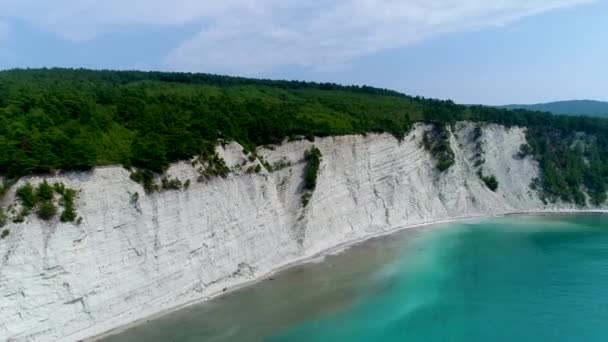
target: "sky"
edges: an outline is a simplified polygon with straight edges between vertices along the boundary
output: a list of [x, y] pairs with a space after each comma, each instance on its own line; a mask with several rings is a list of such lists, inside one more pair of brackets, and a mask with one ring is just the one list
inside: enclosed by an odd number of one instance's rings
[[413, 95], [454, 100], [459, 103], [492, 105], [516, 103], [536, 103], [558, 100], [581, 99], [608, 100], [608, 0], [319, 0], [313, 1], [274, 0], [0, 0], [0, 69], [35, 67], [81, 67], [99, 69], [132, 69], [201, 72], [267, 78], [290, 79], [376, 86], [400, 91]]

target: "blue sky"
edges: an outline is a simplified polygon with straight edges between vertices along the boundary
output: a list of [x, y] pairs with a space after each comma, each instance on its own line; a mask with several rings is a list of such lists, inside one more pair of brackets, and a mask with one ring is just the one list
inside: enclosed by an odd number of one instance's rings
[[55, 66], [122, 69], [167, 70], [217, 73], [269, 78], [297, 79], [380, 86], [427, 97], [450, 98], [457, 102], [490, 104], [531, 103], [569, 99], [587, 99], [608, 100], [608, 1], [595, 0], [320, 0], [311, 5], [297, 0], [225, 0], [218, 2], [191, 0], [0, 0], [0, 68]]

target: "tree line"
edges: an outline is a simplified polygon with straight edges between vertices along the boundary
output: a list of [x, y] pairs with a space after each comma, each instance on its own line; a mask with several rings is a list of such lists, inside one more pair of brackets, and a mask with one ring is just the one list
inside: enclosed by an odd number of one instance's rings
[[596, 118], [561, 116], [523, 110], [507, 110], [482, 106], [466, 106], [447, 101], [408, 96], [394, 91], [364, 86], [344, 86], [328, 83], [262, 80], [205, 74], [123, 71], [97, 71], [78, 69], [33, 69], [0, 71], [0, 174], [14, 177], [57, 170], [85, 170], [98, 165], [122, 164], [161, 173], [173, 161], [189, 158], [208, 150], [220, 139], [237, 141], [251, 151], [260, 145], [278, 143], [288, 138], [388, 132], [401, 139], [416, 122], [429, 122], [444, 127], [461, 120], [528, 127], [528, 138], [532, 154], [540, 161], [542, 193], [548, 201], [560, 199], [581, 204], [585, 201], [583, 190], [590, 194], [594, 203], [605, 203], [608, 183], [608, 120]]

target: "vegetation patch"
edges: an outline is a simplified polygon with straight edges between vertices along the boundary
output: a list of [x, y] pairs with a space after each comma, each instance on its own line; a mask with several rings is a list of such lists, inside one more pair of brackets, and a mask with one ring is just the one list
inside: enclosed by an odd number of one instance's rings
[[291, 167], [292, 165], [292, 164], [289, 160], [285, 159], [282, 159], [278, 161], [274, 163], [273, 163], [271, 168], [274, 173], [274, 171], [278, 171]]
[[2, 183], [1, 185], [0, 183], [0, 199], [1, 199], [6, 195], [8, 188], [7, 184], [6, 183]]
[[262, 170], [262, 168], [260, 164], [256, 164], [255, 166], [249, 166], [246, 171], [247, 174], [257, 174], [261, 172]]
[[272, 165], [261, 156], [258, 156], [258, 159], [261, 165], [269, 172], [274, 172], [273, 165]]
[[156, 183], [154, 179], [154, 173], [149, 170], [136, 169], [130, 174], [130, 179], [142, 185], [146, 193], [151, 194], [149, 193], [164, 191], [168, 191], [172, 190], [177, 191], [189, 188], [191, 183], [189, 179], [183, 182], [178, 178], [173, 178], [166, 176], [161, 179], [160, 184]]
[[65, 189], [62, 194], [62, 197], [60, 202], [64, 209], [59, 219], [63, 222], [74, 222], [77, 218], [75, 206], [75, 202], [77, 194], [75, 190], [71, 189]]
[[56, 183], [52, 186], [45, 180], [35, 188], [28, 182], [17, 189], [16, 194], [22, 206], [22, 208], [17, 215], [13, 218], [13, 222], [18, 223], [24, 222], [26, 217], [34, 210], [40, 219], [49, 221], [54, 218], [58, 210], [55, 202], [55, 193], [60, 196], [59, 202], [64, 208], [60, 218], [62, 222], [74, 222], [76, 219], [75, 201], [77, 193], [75, 190], [67, 188], [61, 183]]
[[545, 201], [550, 202], [560, 200], [583, 206], [587, 204], [587, 200], [583, 190], [590, 196], [591, 203], [595, 205], [605, 204], [607, 200], [608, 182], [608, 132], [604, 135], [582, 136], [573, 130], [559, 130], [540, 127], [536, 129], [529, 129], [527, 137], [531, 152], [539, 163], [541, 174], [538, 190]]
[[475, 152], [474, 161], [475, 159], [474, 168], [478, 168], [484, 165], [485, 161], [482, 141], [481, 140], [483, 133], [481, 126], [478, 124], [473, 131], [472, 136], [472, 141], [475, 145]]
[[534, 152], [532, 147], [528, 144], [522, 144], [520, 147], [518, 154], [521, 159], [522, 157], [522, 159], [528, 156], [533, 155]]
[[288, 168], [292, 166], [292, 163], [285, 158], [282, 159], [272, 164], [271, 164], [262, 157], [257, 157], [260, 162], [268, 172], [274, 172], [279, 171], [283, 169]]
[[314, 146], [312, 146], [311, 149], [305, 152], [305, 159], [307, 163], [304, 176], [304, 189], [305, 193], [302, 194], [301, 201], [302, 206], [305, 207], [308, 205], [310, 200], [312, 196], [312, 192], [316, 189], [318, 175], [322, 158], [322, 154], [320, 150]]
[[455, 156], [450, 144], [450, 131], [446, 125], [437, 124], [433, 124], [431, 130], [424, 133], [423, 140], [423, 144], [426, 150], [434, 157], [437, 162], [437, 169], [442, 172], [448, 170], [455, 162]]
[[473, 142], [479, 142], [483, 135], [483, 131], [482, 130], [481, 125], [478, 124], [474, 129], [472, 138]]
[[37, 214], [39, 218], [45, 220], [49, 220], [53, 218], [56, 214], [57, 213], [57, 209], [53, 202], [49, 200], [43, 200], [39, 203], [38, 207]]
[[0, 227], [3, 227], [7, 222], [7, 217], [3, 209], [1, 207], [0, 210]]
[[493, 175], [488, 176], [484, 176], [481, 170], [478, 173], [478, 175], [488, 188], [493, 191], [496, 192], [498, 188], [498, 182], [495, 176]]
[[[540, 163], [539, 191], [547, 201], [561, 201], [585, 204], [585, 191], [593, 204], [606, 204], [608, 185], [608, 119], [560, 116], [525, 110], [508, 110], [491, 107], [458, 105], [453, 102], [408, 96], [394, 91], [364, 86], [343, 86], [325, 83], [259, 80], [206, 74], [58, 69], [34, 70], [10, 70], [0, 72], [0, 174], [11, 178], [60, 170], [85, 170], [98, 165], [120, 164], [158, 173], [164, 172], [171, 162], [191, 159], [215, 141], [236, 141], [250, 151], [262, 145], [279, 143], [288, 137], [304, 137], [312, 140], [316, 137], [387, 132], [401, 139], [416, 122], [432, 123], [437, 127], [425, 137], [425, 145], [436, 159], [438, 170], [447, 170], [455, 161], [449, 146], [447, 126], [459, 121], [526, 127], [532, 155]], [[219, 164], [204, 172], [203, 177], [224, 176], [229, 172]], [[24, 194], [22, 201], [24, 208], [33, 207]], [[151, 183], [140, 179], [146, 189], [151, 191]]]
[[174, 178], [164, 177], [161, 181], [161, 186], [162, 190], [181, 190], [183, 186], [183, 184], [178, 178]]
[[28, 209], [24, 208], [22, 208], [22, 210], [14, 217], [13, 218], [13, 222], [16, 223], [23, 223], [27, 217], [28, 215], [29, 217], [30, 212]]
[[22, 186], [17, 189], [16, 194], [22, 205], [25, 209], [32, 210], [36, 206], [38, 199], [37, 199], [34, 187], [28, 182]]
[[305, 160], [307, 161], [307, 165], [304, 178], [304, 189], [313, 191], [316, 188], [318, 175], [322, 157], [321, 151], [317, 148], [314, 145], [311, 149], [305, 152]]
[[216, 152], [215, 153], [214, 147], [210, 147], [205, 149], [201, 155], [197, 158], [193, 165], [200, 164], [197, 170], [199, 174], [198, 182], [204, 182], [212, 179], [216, 177], [226, 178], [230, 174], [230, 169], [227, 165], [224, 159]]
[[144, 189], [147, 193], [151, 193], [159, 190], [158, 186], [154, 182], [154, 174], [152, 171], [145, 169], [136, 169], [130, 173], [130, 179], [142, 185]]

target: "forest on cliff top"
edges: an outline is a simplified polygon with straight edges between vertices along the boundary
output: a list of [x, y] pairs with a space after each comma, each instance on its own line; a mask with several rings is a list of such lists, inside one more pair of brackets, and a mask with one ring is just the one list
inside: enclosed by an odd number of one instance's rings
[[[78, 69], [29, 69], [0, 71], [0, 174], [12, 178], [61, 170], [86, 170], [96, 166], [117, 164], [161, 172], [172, 162], [192, 157], [213, 148], [218, 140], [236, 141], [252, 152], [259, 145], [279, 143], [286, 139], [309, 138], [346, 134], [389, 133], [400, 139], [417, 122], [431, 123], [444, 128], [460, 120], [527, 127], [529, 144], [521, 152], [535, 156], [541, 168], [540, 191], [549, 202], [559, 199], [581, 205], [586, 203], [585, 191], [594, 204], [605, 203], [608, 186], [608, 119], [571, 116], [560, 116], [525, 110], [510, 110], [481, 106], [466, 106], [447, 101], [408, 96], [394, 91], [364, 86], [344, 86], [326, 83], [262, 80], [205, 74], [125, 71], [97, 71]], [[450, 144], [440, 144], [438, 154]]]

